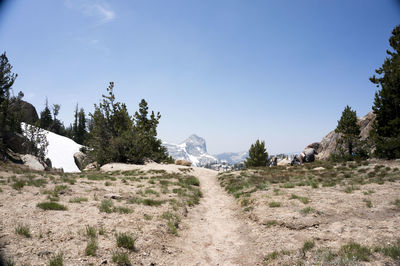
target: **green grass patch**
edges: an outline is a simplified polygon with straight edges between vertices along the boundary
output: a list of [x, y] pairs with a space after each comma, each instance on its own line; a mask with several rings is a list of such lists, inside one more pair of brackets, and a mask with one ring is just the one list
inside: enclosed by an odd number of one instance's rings
[[281, 203], [280, 202], [276, 202], [274, 201], [269, 203], [269, 207], [274, 208], [282, 206], [281, 205]]
[[266, 227], [269, 228], [273, 226], [278, 225], [278, 222], [275, 220], [268, 220], [265, 224]]
[[370, 189], [371, 190], [365, 191], [362, 193], [365, 195], [370, 195], [374, 193], [375, 193], [375, 191]]
[[293, 183], [286, 183], [282, 185], [279, 186], [282, 188], [294, 188], [295, 186], [295, 184]]
[[88, 224], [85, 229], [86, 236], [89, 238], [97, 238], [97, 231], [96, 227], [92, 226], [88, 226]]
[[308, 240], [306, 241], [305, 241], [301, 250], [303, 253], [304, 254], [314, 248], [315, 244], [316, 243], [312, 240]]
[[152, 170], [148, 170], [147, 173], [152, 174], [167, 174], [167, 171], [163, 169], [150, 169]]
[[164, 203], [166, 202], [162, 200], [157, 200], [145, 198], [145, 199], [142, 200], [142, 204], [148, 206], [159, 206], [163, 204]]
[[322, 187], [332, 187], [336, 186], [336, 182], [334, 181], [327, 181], [322, 183]]
[[120, 247], [125, 248], [132, 251], [136, 251], [135, 242], [137, 238], [132, 236], [125, 233], [118, 233], [114, 236], [116, 237], [117, 247]]
[[159, 193], [156, 191], [152, 189], [148, 188], [145, 190], [145, 194], [152, 194], [158, 196], [159, 196]]
[[307, 207], [299, 211], [303, 214], [306, 215], [308, 214], [317, 211], [313, 208], [311, 207]]
[[281, 256], [288, 255], [290, 255], [290, 251], [284, 250], [280, 250], [282, 251], [275, 251], [267, 255], [264, 259], [267, 263], [268, 264], [272, 261], [276, 259]]
[[76, 197], [74, 198], [69, 200], [70, 203], [78, 203], [87, 202], [88, 200], [88, 198], [86, 197]]
[[114, 206], [113, 201], [109, 199], [106, 199], [102, 200], [100, 205], [99, 208], [100, 212], [111, 213], [117, 212], [123, 214], [127, 214], [132, 212], [132, 209], [122, 206]]
[[378, 248], [377, 250], [386, 256], [391, 257], [393, 260], [400, 261], [400, 241], [399, 239], [396, 243], [387, 245], [381, 248]]
[[[193, 176], [187, 176], [183, 177], [179, 177], [178, 179], [180, 184], [181, 183], [182, 183], [186, 185], [199, 186], [200, 186], [200, 182], [198, 178]], [[184, 185], [183, 187], [185, 187]]]
[[347, 186], [344, 190], [345, 193], [349, 193], [349, 194], [356, 190], [359, 190], [360, 188], [356, 186], [352, 185], [351, 186]]
[[49, 266], [63, 266], [63, 253], [60, 253], [56, 254], [54, 256], [50, 257], [49, 262]]
[[339, 255], [348, 259], [351, 260], [369, 261], [369, 259], [372, 253], [371, 252], [370, 248], [366, 247], [354, 242], [350, 242], [350, 243], [345, 245], [341, 247], [339, 251]]
[[129, 259], [129, 257], [128, 253], [122, 252], [114, 252], [112, 256], [112, 262], [116, 263], [119, 266], [130, 266], [132, 265]]
[[108, 199], [105, 199], [101, 201], [101, 206], [100, 204], [99, 210], [102, 212], [108, 213], [112, 213], [114, 209], [113, 203], [112, 201]]
[[165, 212], [164, 212], [161, 217], [166, 220], [167, 220], [167, 226], [170, 233], [174, 235], [178, 235], [178, 228], [180, 220], [180, 219], [179, 215], [176, 214], [169, 211]]
[[25, 186], [26, 182], [24, 180], [18, 179], [20, 180], [16, 180], [12, 185], [12, 189], [13, 188], [16, 190], [20, 190]]
[[292, 194], [290, 199], [297, 199], [303, 203], [304, 204], [308, 204], [310, 202], [309, 198], [300, 196], [295, 195], [297, 194]]
[[116, 206], [118, 207], [114, 207], [113, 211], [116, 212], [124, 214], [128, 214], [133, 212], [133, 210], [127, 207], [121, 206]]
[[96, 252], [98, 248], [97, 239], [95, 238], [93, 238], [89, 240], [85, 249], [85, 255], [88, 256], [95, 256], [96, 254]]
[[31, 236], [29, 227], [27, 225], [19, 224], [18, 224], [15, 229], [15, 233], [19, 235], [23, 236], [27, 238], [30, 238]]
[[56, 202], [41, 202], [43, 203], [38, 203], [37, 206], [38, 207], [44, 210], [50, 210], [63, 211], [67, 210], [67, 207], [63, 205]]

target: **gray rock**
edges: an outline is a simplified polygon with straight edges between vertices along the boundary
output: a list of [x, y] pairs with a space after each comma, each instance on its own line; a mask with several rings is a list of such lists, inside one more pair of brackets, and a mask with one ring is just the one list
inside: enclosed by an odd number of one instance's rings
[[89, 163], [83, 170], [84, 171], [97, 170], [95, 169], [99, 168], [99, 164], [96, 162], [91, 162], [93, 163]]
[[116, 200], [121, 199], [123, 199], [121, 198], [123, 197], [118, 194], [108, 193], [110, 194], [106, 194], [105, 193], [104, 198], [113, 199], [118, 199]]
[[315, 161], [315, 155], [318, 154], [315, 148], [313, 147], [318, 148], [319, 146], [319, 144], [318, 143], [314, 143], [309, 145], [308, 145], [303, 151], [300, 155], [300, 161], [304, 163], [305, 162], [311, 162]]
[[277, 162], [277, 165], [280, 166], [286, 166], [291, 164], [291, 160], [287, 159], [289, 158], [285, 158]]
[[80, 152], [77, 152], [73, 155], [75, 163], [77, 166], [81, 171], [85, 168], [85, 161], [87, 158], [86, 154], [83, 153], [79, 151]]
[[45, 166], [38, 158], [34, 156], [29, 154], [26, 154], [21, 157], [23, 162], [24, 162], [24, 165], [33, 170], [40, 171], [44, 171], [46, 167]]

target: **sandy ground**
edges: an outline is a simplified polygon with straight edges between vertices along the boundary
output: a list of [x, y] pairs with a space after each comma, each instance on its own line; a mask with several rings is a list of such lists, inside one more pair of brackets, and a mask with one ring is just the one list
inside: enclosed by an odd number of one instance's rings
[[199, 206], [190, 211], [188, 218], [184, 222], [183, 229], [180, 237], [175, 239], [169, 247], [177, 253], [162, 262], [166, 265], [254, 265], [260, 261], [257, 255], [257, 249], [250, 235], [250, 230], [240, 217], [240, 213], [237, 205], [233, 199], [224, 192], [217, 182], [216, 177], [217, 172], [211, 170], [196, 168], [195, 175], [199, 177], [204, 197]]
[[[241, 208], [246, 217], [245, 221], [256, 236], [257, 248], [263, 255], [265, 264], [278, 265], [291, 265], [295, 264], [318, 265], [400, 265], [400, 260], [396, 261], [377, 252], [373, 252], [368, 261], [341, 261], [339, 256], [328, 262], [326, 258], [328, 250], [338, 254], [342, 246], [354, 242], [371, 249], [395, 243], [400, 239], [400, 208], [393, 203], [400, 198], [400, 181], [387, 181], [383, 184], [375, 183], [355, 186], [355, 190], [349, 193], [345, 192], [345, 187], [341, 186], [313, 188], [309, 186], [297, 186], [293, 188], [284, 188], [277, 184], [270, 184], [266, 189], [252, 193], [247, 199], [249, 203]], [[315, 245], [307, 254], [302, 254], [301, 249], [306, 241], [313, 241]], [[400, 168], [400, 162], [387, 162], [381, 161], [378, 163], [394, 168]], [[297, 199], [293, 199], [293, 195], [307, 198], [309, 202], [304, 203]], [[267, 259], [272, 252], [283, 254], [274, 259]], [[280, 203], [279, 207], [270, 207], [271, 202]], [[368, 167], [373, 168], [376, 164], [372, 163]], [[312, 210], [306, 213], [302, 210], [308, 209]], [[237, 200], [239, 205], [243, 198]]]
[[[187, 217], [180, 226], [179, 236], [174, 239], [169, 243], [166, 243], [162, 253], [157, 252], [157, 265], [255, 265], [261, 262], [262, 259], [255, 244], [256, 242], [251, 236], [251, 228], [244, 222], [241, 211], [234, 199], [230, 196], [220, 187], [216, 177], [219, 172], [203, 168], [193, 167], [191, 174], [199, 178], [200, 182], [200, 187], [203, 193], [203, 197], [198, 205], [190, 210]], [[123, 170], [124, 171], [136, 169], [146, 170], [155, 169], [163, 169], [169, 172], [175, 172], [177, 166], [173, 165], [162, 165], [153, 163], [143, 166], [119, 164], [112, 164], [101, 167], [103, 171]]]
[[[189, 174], [199, 178], [203, 195], [198, 206], [180, 208], [176, 212], [183, 219], [178, 228], [178, 237], [169, 233], [166, 223], [161, 217], [164, 212], [173, 210], [167, 203], [157, 207], [149, 206], [124, 204], [125, 200], [148, 188], [159, 192], [159, 197], [153, 195], [153, 199], [168, 200], [177, 196], [171, 192], [162, 194], [160, 189], [148, 179], [123, 182], [123, 177], [119, 177], [114, 181], [108, 181], [111, 185], [106, 186], [104, 180], [90, 180], [73, 175], [76, 179], [76, 184], [67, 184], [67, 189], [60, 194], [60, 203], [68, 207], [68, 211], [44, 211], [36, 207], [37, 203], [47, 200], [43, 190], [52, 190], [57, 185], [64, 184], [57, 175], [44, 187], [25, 186], [19, 191], [12, 188], [10, 178], [21, 178], [30, 174], [42, 179], [38, 173], [25, 173], [15, 174], [11, 169], [0, 171], [1, 180], [0, 205], [0, 241], [5, 258], [10, 258], [18, 265], [47, 265], [50, 257], [62, 251], [65, 265], [112, 264], [112, 254], [117, 251], [124, 251], [116, 247], [114, 233], [126, 232], [137, 237], [137, 252], [131, 252], [129, 256], [133, 265], [254, 265], [261, 260], [257, 255], [257, 249], [251, 236], [251, 230], [241, 217], [242, 213], [235, 200], [224, 192], [217, 182], [215, 171], [194, 167]], [[191, 169], [187, 167], [172, 165], [149, 164], [144, 166], [116, 164], [102, 166], [102, 171], [112, 175], [111, 171], [152, 170], [165, 170], [169, 173], [178, 173], [181, 168]], [[88, 241], [84, 229], [88, 225], [106, 229], [105, 235], [98, 235], [98, 249], [95, 256], [86, 256], [84, 252]], [[100, 202], [108, 195], [117, 195], [121, 199], [113, 201], [115, 206], [123, 206], [131, 208], [134, 212], [127, 214], [99, 212]], [[27, 225], [30, 229], [31, 237], [27, 238], [14, 233], [17, 224]], [[68, 201], [76, 197], [87, 197], [89, 201], [78, 204]], [[151, 220], [144, 219], [145, 215], [152, 216]], [[50, 175], [46, 174], [45, 179], [49, 179]]]
[[[144, 166], [117, 164], [102, 166], [102, 172], [93, 172], [117, 177], [113, 180], [91, 180], [78, 174], [65, 176], [77, 179], [74, 184], [65, 183], [60, 176], [44, 174], [49, 183], [44, 187], [25, 186], [19, 191], [11, 188], [13, 175], [18, 178], [28, 175], [34, 175], [40, 179], [41, 173], [13, 173], [12, 169], [0, 169], [0, 245], [5, 257], [10, 258], [18, 265], [47, 265], [51, 256], [63, 251], [64, 265], [89, 265], [112, 264], [112, 253], [124, 250], [116, 247], [115, 233], [124, 232], [136, 236], [137, 252], [129, 252], [129, 259], [133, 265], [262, 265], [268, 263], [275, 265], [293, 265], [300, 260], [307, 265], [319, 264], [311, 254], [301, 257], [299, 251], [305, 241], [312, 240], [317, 244], [312, 252], [322, 248], [330, 248], [336, 252], [340, 246], [351, 241], [370, 246], [388, 243], [400, 238], [400, 211], [391, 203], [400, 196], [400, 182], [386, 182], [382, 185], [374, 184], [363, 185], [351, 193], [344, 193], [342, 186], [313, 189], [309, 187], [281, 188], [276, 184], [263, 191], [256, 191], [249, 198], [251, 209], [247, 209], [221, 188], [217, 179], [218, 172], [202, 168], [191, 168], [173, 165], [149, 164]], [[173, 193], [174, 185], [169, 185], [167, 192], [163, 192], [158, 180], [154, 181], [150, 179], [155, 174], [148, 170], [164, 170], [169, 173], [181, 173], [184, 168], [200, 180], [200, 188], [203, 194], [199, 204], [193, 207], [183, 206], [175, 208], [169, 203], [171, 199], [180, 200], [177, 194]], [[61, 183], [68, 186], [60, 195], [60, 203], [68, 207], [68, 211], [43, 211], [35, 205], [47, 199], [43, 189], [50, 190]], [[95, 256], [86, 256], [84, 251], [88, 241], [84, 231], [87, 225], [105, 229], [105, 235], [98, 235], [98, 249]], [[112, 200], [115, 206], [131, 207], [132, 212], [127, 214], [99, 212], [100, 201], [111, 194], [119, 197]], [[173, 212], [181, 217], [177, 235], [170, 234], [166, 222], [162, 217], [165, 212]], [[168, 202], [159, 206], [145, 206], [141, 204], [128, 204], [128, 199], [140, 196]], [[386, 257], [374, 254], [371, 262], [361, 263], [368, 265], [397, 265]], [[29, 226], [32, 237], [26, 238], [15, 233], [15, 226], [23, 223]], [[272, 251], [289, 251], [290, 255], [283, 255], [272, 261], [265, 260]], [[121, 171], [141, 170], [131, 179], [119, 175]], [[68, 202], [75, 197], [87, 197], [88, 201], [79, 204]], [[296, 199], [291, 199], [292, 194], [309, 198], [310, 202], [305, 204]], [[277, 208], [268, 207], [271, 201], [281, 202], [281, 206]], [[146, 189], [155, 190], [157, 195], [143, 194]], [[307, 214], [300, 213], [307, 206], [314, 210]], [[366, 200], [371, 201], [372, 207], [366, 207]]]

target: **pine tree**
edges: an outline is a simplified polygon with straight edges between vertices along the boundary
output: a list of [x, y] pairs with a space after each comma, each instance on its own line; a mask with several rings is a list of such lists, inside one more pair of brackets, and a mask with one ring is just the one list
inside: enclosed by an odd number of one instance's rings
[[81, 108], [78, 114], [78, 120], [77, 131], [76, 142], [83, 145], [85, 141], [87, 133], [86, 126], [86, 116], [83, 108]]
[[78, 115], [79, 117], [78, 110], [78, 104], [76, 104], [74, 115], [74, 122], [72, 126], [72, 137], [74, 141], [77, 141], [78, 129]]
[[[11, 111], [10, 102], [11, 104], [11, 93], [12, 87], [18, 75], [12, 72], [12, 67], [7, 57], [5, 52], [0, 55], [0, 153], [4, 153], [5, 149], [7, 146], [8, 137], [15, 132], [21, 132], [20, 120], [18, 114]], [[17, 100], [19, 100], [23, 97], [23, 93], [19, 93]]]
[[46, 130], [50, 130], [53, 123], [53, 121], [50, 109], [49, 110], [48, 101], [46, 97], [45, 107], [44, 110], [40, 113], [39, 126], [41, 128]]
[[79, 107], [77, 103], [74, 114], [74, 122], [72, 126], [71, 126], [66, 130], [67, 134], [70, 134], [73, 140], [79, 144], [83, 145], [85, 141], [87, 133], [86, 127], [87, 128], [86, 116], [83, 108], [82, 107], [79, 111]]
[[157, 128], [161, 115], [159, 112], [156, 114], [152, 111], [148, 119], [148, 104], [143, 98], [139, 104], [139, 111], [135, 112], [134, 117], [135, 127], [134, 127], [137, 138], [141, 144], [138, 146], [142, 149], [138, 151], [142, 153], [142, 157], [145, 158], [151, 159], [157, 162], [164, 161], [170, 161], [172, 160], [169, 156], [166, 149], [162, 144], [161, 140], [157, 139]]
[[156, 115], [152, 112], [149, 119], [148, 114], [148, 109], [146, 101], [142, 100], [139, 107], [139, 111], [135, 113], [134, 118], [130, 117], [125, 104], [116, 101], [113, 91], [114, 83], [112, 81], [107, 89], [108, 94], [103, 96], [103, 100], [99, 105], [95, 105], [95, 110], [93, 114], [90, 114], [89, 131], [87, 139], [87, 143], [89, 147], [89, 156], [101, 165], [110, 162], [144, 163], [146, 158], [158, 162], [171, 160], [165, 148], [161, 145], [161, 141], [156, 138], [157, 133], [156, 128], [161, 115], [159, 113]]
[[66, 135], [66, 131], [64, 126], [63, 124], [57, 117], [59, 113], [61, 106], [58, 104], [53, 104], [52, 109], [53, 117], [53, 121], [49, 131], [51, 131], [57, 134], [62, 135]]
[[377, 78], [374, 74], [369, 80], [381, 88], [375, 95], [373, 110], [376, 115], [375, 123], [371, 134], [376, 144], [375, 156], [391, 159], [400, 158], [400, 25], [395, 27], [389, 40], [390, 45], [393, 49], [386, 51], [388, 55], [383, 64], [379, 69], [375, 70], [376, 74], [381, 75]]
[[348, 156], [353, 156], [354, 147], [357, 141], [360, 137], [360, 127], [357, 122], [357, 116], [356, 111], [354, 111], [348, 106], [346, 106], [339, 121], [338, 122], [337, 128], [335, 130], [336, 133], [340, 133], [341, 135], [339, 143], [344, 143], [348, 152]]
[[246, 160], [245, 163], [246, 167], [251, 167], [266, 166], [266, 165], [268, 161], [268, 154], [265, 147], [265, 141], [262, 141], [258, 140], [253, 144], [252, 144], [249, 150], [249, 156]]

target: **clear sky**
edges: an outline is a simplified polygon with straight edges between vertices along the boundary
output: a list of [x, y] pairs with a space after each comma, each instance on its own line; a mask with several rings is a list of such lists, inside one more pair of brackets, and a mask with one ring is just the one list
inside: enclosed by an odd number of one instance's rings
[[151, 109], [162, 113], [159, 128], [159, 138], [169, 142], [180, 142], [193, 133], [205, 138], [210, 153], [246, 150], [258, 138], [266, 141], [268, 152], [274, 153], [299, 151], [308, 144], [319, 140], [335, 127], [345, 106], [350, 105], [360, 117], [370, 111], [376, 88], [368, 79], [383, 62], [391, 31], [400, 21], [400, 1], [390, 0], [270, 0], [140, 0], [14, 0], [6, 2], [0, 1], [0, 52], [6, 51], [14, 72], [19, 74], [13, 90], [25, 92], [25, 99], [34, 104], [39, 111], [43, 109], [46, 96], [50, 104], [61, 104], [60, 119], [67, 125], [72, 122], [76, 102], [88, 112], [92, 112], [94, 103], [98, 103], [110, 81], [114, 81], [117, 100], [125, 102], [131, 114], [137, 109], [140, 99], [146, 99]]

